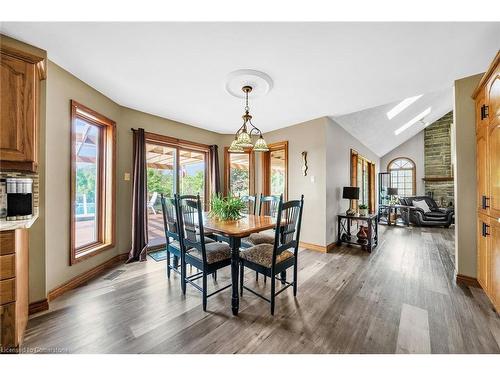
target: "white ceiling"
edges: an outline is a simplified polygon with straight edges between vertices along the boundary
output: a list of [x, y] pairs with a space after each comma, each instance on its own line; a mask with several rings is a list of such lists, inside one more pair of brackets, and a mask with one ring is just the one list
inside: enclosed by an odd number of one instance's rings
[[[381, 157], [389, 152], [424, 129], [425, 127], [424, 123], [431, 124], [453, 109], [453, 89], [450, 87], [443, 90], [424, 94], [417, 100], [393, 118], [389, 120], [386, 113], [402, 101], [401, 100], [387, 104], [349, 114], [343, 116], [333, 117], [334, 120], [371, 150]], [[404, 125], [411, 120], [415, 118], [429, 107], [431, 108], [430, 114], [424, 117], [422, 122], [417, 122], [396, 136], [394, 131]], [[418, 92], [410, 96], [421, 95]]]
[[[227, 74], [237, 69], [249, 68], [266, 72], [274, 80], [274, 87], [268, 95], [250, 102], [254, 123], [265, 132], [323, 116], [336, 117], [393, 102], [418, 94], [449, 90], [455, 79], [484, 71], [500, 46], [500, 23], [2, 23], [0, 30], [4, 33], [47, 50], [50, 59], [121, 105], [223, 133], [232, 133], [240, 126], [243, 102], [224, 91]], [[381, 138], [378, 126], [355, 115], [356, 121], [349, 121], [347, 116], [339, 118], [344, 127], [380, 153], [385, 152], [386, 146], [397, 142]], [[398, 141], [416, 130], [412, 129], [400, 135]], [[392, 132], [384, 128], [388, 137]]]

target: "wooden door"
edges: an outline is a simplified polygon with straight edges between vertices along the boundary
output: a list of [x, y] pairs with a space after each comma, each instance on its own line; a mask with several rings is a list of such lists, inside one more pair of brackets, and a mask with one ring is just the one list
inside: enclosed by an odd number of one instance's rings
[[489, 122], [488, 131], [488, 147], [489, 169], [490, 216], [496, 218], [500, 218], [500, 65], [491, 78], [488, 85], [488, 118]]
[[490, 222], [490, 256], [489, 254], [490, 262], [491, 273], [490, 280], [489, 295], [497, 310], [497, 312], [500, 312], [500, 223], [499, 219], [495, 220], [491, 219]]
[[[0, 126], [2, 133], [0, 140], [0, 159], [6, 167], [13, 166], [18, 166], [23, 169], [33, 170], [36, 166], [36, 147], [38, 99], [38, 81], [36, 65], [1, 52], [0, 57], [0, 100], [2, 107], [0, 118]], [[28, 165], [28, 168], [22, 168], [21, 165]]]
[[490, 224], [490, 220], [488, 216], [483, 214], [479, 214], [477, 221], [477, 279], [486, 293], [488, 293], [490, 281], [490, 259], [489, 255], [490, 243], [490, 237], [491, 231]]
[[489, 171], [488, 154], [488, 127], [483, 127], [478, 131], [476, 139], [476, 167], [477, 189], [477, 209], [479, 213], [489, 214]]

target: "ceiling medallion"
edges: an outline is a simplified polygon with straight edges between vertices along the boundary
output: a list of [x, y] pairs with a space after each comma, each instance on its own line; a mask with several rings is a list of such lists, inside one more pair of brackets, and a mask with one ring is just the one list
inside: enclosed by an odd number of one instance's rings
[[[243, 116], [243, 124], [237, 131], [235, 134], [235, 138], [229, 147], [228, 151], [232, 153], [239, 153], [244, 152], [245, 148], [252, 148], [252, 151], [257, 152], [263, 152], [270, 151], [264, 139], [262, 133], [252, 122], [252, 117], [249, 113], [250, 109], [248, 103], [248, 94], [253, 91], [253, 86], [245, 85], [241, 89], [244, 94], [245, 100], [245, 112]], [[257, 141], [253, 144], [251, 139], [252, 135], [258, 135], [259, 137]]]

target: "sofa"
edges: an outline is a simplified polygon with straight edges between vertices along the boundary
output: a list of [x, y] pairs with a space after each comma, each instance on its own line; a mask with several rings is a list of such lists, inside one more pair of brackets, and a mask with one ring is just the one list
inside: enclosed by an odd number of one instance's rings
[[[430, 196], [415, 196], [411, 197], [403, 197], [399, 198], [399, 204], [412, 207], [409, 211], [409, 222], [417, 226], [441, 226], [447, 228], [454, 223], [454, 207], [443, 208], [439, 208], [436, 202]], [[424, 212], [422, 208], [415, 207], [414, 202], [423, 200], [426, 202], [430, 209], [430, 212]]]

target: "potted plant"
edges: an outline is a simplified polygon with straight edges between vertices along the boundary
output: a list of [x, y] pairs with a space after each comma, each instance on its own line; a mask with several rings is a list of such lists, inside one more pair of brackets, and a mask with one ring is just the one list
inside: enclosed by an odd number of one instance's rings
[[359, 215], [362, 216], [367, 216], [368, 214], [368, 206], [365, 204], [360, 204], [359, 207]]
[[232, 196], [223, 197], [221, 194], [216, 194], [212, 196], [210, 204], [210, 216], [222, 221], [227, 221], [238, 220], [241, 216], [241, 212], [245, 207], [245, 205], [238, 197]]

